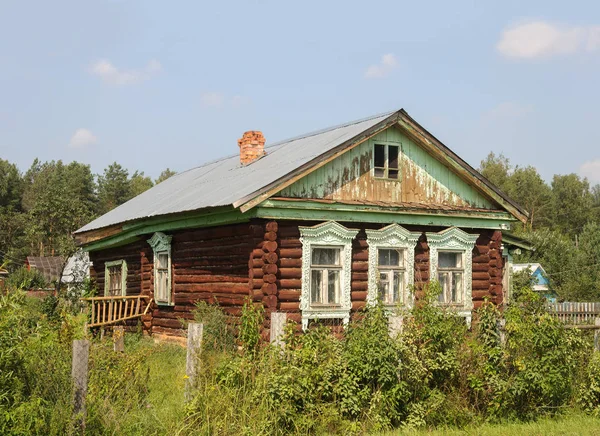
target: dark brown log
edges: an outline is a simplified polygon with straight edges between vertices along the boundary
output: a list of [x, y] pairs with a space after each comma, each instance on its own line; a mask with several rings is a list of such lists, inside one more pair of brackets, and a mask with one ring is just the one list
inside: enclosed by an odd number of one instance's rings
[[273, 252], [269, 252], [264, 254], [263, 259], [265, 263], [274, 264], [276, 264], [278, 260], [278, 256], [277, 253]]
[[353, 292], [356, 291], [366, 291], [368, 288], [368, 283], [363, 281], [353, 281], [351, 284], [351, 289]]
[[490, 274], [487, 272], [473, 272], [472, 275], [473, 280], [489, 280], [490, 278]]
[[483, 254], [481, 255], [473, 256], [473, 264], [478, 263], [488, 263], [490, 262], [490, 258], [489, 255], [485, 254], [484, 256]]
[[265, 275], [264, 274], [262, 267], [260, 268], [253, 268], [252, 271], [253, 275], [255, 279], [257, 278], [261, 278]]
[[175, 293], [196, 292], [216, 292], [236, 294], [248, 293], [248, 284], [238, 283], [233, 283], [229, 284], [223, 283], [211, 283], [189, 284], [180, 284], [174, 283], [174, 289]]
[[301, 279], [281, 279], [280, 278], [279, 283], [280, 288], [285, 289], [300, 289], [302, 285], [301, 284]]
[[355, 291], [353, 290], [351, 294], [351, 300], [354, 301], [365, 301], [367, 298], [368, 292], [366, 291]]
[[490, 281], [488, 280], [473, 280], [472, 283], [472, 289], [477, 290], [488, 290], [490, 286]]
[[280, 258], [288, 258], [301, 259], [302, 255], [302, 249], [300, 248], [289, 248], [285, 249], [283, 248], [279, 250], [279, 254]]
[[178, 283], [215, 283], [219, 282], [236, 283], [248, 283], [248, 277], [242, 277], [219, 275], [201, 275], [179, 274], [174, 274], [173, 276], [175, 281]]
[[283, 290], [279, 290], [278, 296], [280, 301], [298, 301], [300, 300], [301, 292], [300, 290], [293, 290], [281, 289]]
[[256, 248], [252, 250], [251, 255], [252, 258], [262, 258], [263, 254], [264, 256], [264, 252], [262, 249]]
[[158, 318], [154, 317], [152, 321], [153, 328], [154, 326], [161, 327], [165, 327], [173, 329], [182, 329], [183, 327], [181, 321], [174, 319]]
[[352, 262], [352, 269], [353, 271], [362, 272], [368, 271], [368, 262]]
[[301, 248], [302, 244], [300, 240], [298, 239], [291, 239], [288, 238], [284, 239], [280, 239], [279, 244], [280, 249], [283, 248]]
[[485, 263], [474, 263], [472, 266], [472, 271], [475, 272], [485, 272], [489, 271], [489, 264]]
[[302, 258], [292, 259], [287, 258], [283, 258], [279, 260], [279, 264], [280, 268], [301, 268], [302, 266]]
[[300, 303], [298, 302], [280, 302], [279, 305], [280, 306], [280, 310], [287, 311], [291, 310], [292, 311], [300, 310], [299, 309]]
[[277, 274], [278, 268], [276, 264], [265, 264], [264, 266], [263, 264], [262, 270], [264, 274]]
[[276, 241], [277, 239], [277, 233], [275, 232], [266, 232], [264, 235], [264, 240], [267, 241]]
[[368, 281], [368, 273], [362, 272], [357, 272], [353, 271], [351, 275], [351, 280], [354, 281]]
[[273, 295], [277, 294], [277, 285], [274, 283], [264, 283], [261, 289], [264, 295]]
[[279, 268], [278, 272], [280, 279], [301, 279], [302, 275], [302, 270], [299, 268]]
[[262, 300], [264, 306], [272, 310], [276, 308], [277, 304], [277, 297], [274, 295], [267, 295], [269, 296], [264, 296]]
[[278, 246], [277, 242], [275, 241], [265, 241], [263, 245], [263, 250], [267, 252], [274, 252], [277, 250]]
[[481, 300], [485, 298], [486, 297], [490, 297], [492, 296], [489, 291], [477, 290], [473, 290], [472, 292], [472, 296], [473, 300]]
[[277, 222], [275, 221], [270, 221], [266, 223], [265, 228], [268, 232], [277, 232], [279, 227]]
[[353, 311], [357, 311], [362, 309], [366, 307], [366, 302], [364, 301], [353, 301], [352, 304], [352, 309]]
[[275, 283], [277, 279], [275, 274], [267, 274], [263, 276], [263, 278], [264, 282], [269, 283]]
[[368, 249], [358, 249], [353, 251], [352, 256], [353, 261], [368, 261]]
[[264, 282], [262, 279], [253, 279], [252, 288], [256, 289], [260, 289], [263, 286]]

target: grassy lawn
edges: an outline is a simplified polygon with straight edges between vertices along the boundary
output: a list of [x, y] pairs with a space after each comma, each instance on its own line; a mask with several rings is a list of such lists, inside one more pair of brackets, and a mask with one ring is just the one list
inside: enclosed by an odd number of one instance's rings
[[538, 435], [542, 436], [551, 435], [600, 435], [600, 418], [594, 418], [589, 416], [576, 414], [570, 414], [565, 416], [552, 419], [549, 418], [530, 423], [526, 423], [488, 424], [463, 430], [460, 430], [447, 428], [430, 431], [398, 431], [385, 433], [386, 436], [415, 435], [429, 434], [430, 435], [468, 435], [489, 436], [512, 435]]

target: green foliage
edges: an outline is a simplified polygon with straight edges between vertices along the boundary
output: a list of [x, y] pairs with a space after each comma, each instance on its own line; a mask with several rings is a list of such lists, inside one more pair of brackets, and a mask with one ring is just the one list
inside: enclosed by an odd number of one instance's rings
[[7, 285], [12, 288], [20, 290], [41, 289], [45, 288], [47, 285], [45, 278], [38, 270], [34, 269], [30, 270], [25, 267], [21, 267], [10, 274], [7, 280]]
[[217, 304], [209, 304], [204, 301], [199, 301], [196, 305], [194, 312], [195, 321], [203, 324], [203, 352], [224, 352], [233, 350], [235, 347], [235, 336], [233, 331], [229, 324], [225, 314]]
[[155, 181], [155, 184], [158, 184], [167, 179], [178, 173], [168, 168], [164, 170], [163, 170], [159, 176]]
[[250, 299], [247, 299], [242, 309], [239, 331], [239, 340], [242, 345], [244, 352], [251, 357], [254, 357], [258, 354], [260, 342], [260, 332], [264, 319], [264, 309], [262, 305], [254, 305]]
[[595, 351], [585, 371], [584, 377], [579, 387], [578, 391], [577, 401], [583, 410], [595, 417], [600, 417], [600, 353]]
[[129, 174], [127, 170], [117, 163], [114, 162], [105, 169], [103, 174], [98, 177], [98, 210], [99, 214], [103, 214], [125, 202], [131, 198], [130, 193], [130, 188], [128, 178]]

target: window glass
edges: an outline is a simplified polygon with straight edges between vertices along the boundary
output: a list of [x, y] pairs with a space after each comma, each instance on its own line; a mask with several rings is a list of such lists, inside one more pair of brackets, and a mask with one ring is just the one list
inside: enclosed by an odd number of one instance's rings
[[312, 254], [312, 265], [340, 265], [340, 248], [314, 248]]
[[439, 252], [438, 257], [438, 268], [461, 268], [462, 258], [462, 253], [454, 252]]
[[444, 251], [438, 253], [438, 280], [442, 288], [442, 292], [438, 300], [443, 303], [458, 303], [462, 301], [463, 288], [464, 284], [462, 266], [462, 258], [463, 254], [460, 252], [442, 252]]
[[398, 169], [398, 146], [390, 146], [392, 145], [388, 146], [388, 168], [393, 169]]
[[377, 144], [376, 144], [374, 148], [374, 165], [375, 167], [384, 168], [385, 166], [385, 145]]
[[108, 281], [109, 286], [108, 289], [108, 296], [115, 296], [122, 295], [122, 265], [116, 265], [108, 267], [109, 280]]
[[403, 261], [403, 251], [395, 249], [378, 249], [379, 257], [378, 262], [380, 266], [400, 266]]

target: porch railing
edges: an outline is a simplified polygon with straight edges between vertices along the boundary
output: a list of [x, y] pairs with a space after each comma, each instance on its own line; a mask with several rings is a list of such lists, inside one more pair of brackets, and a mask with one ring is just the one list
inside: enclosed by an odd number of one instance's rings
[[101, 327], [132, 319], [139, 318], [147, 314], [150, 309], [153, 299], [146, 295], [135, 295], [131, 296], [118, 296], [98, 297], [82, 298], [81, 301], [86, 301], [90, 303], [91, 321], [88, 325], [89, 328], [97, 327]]

